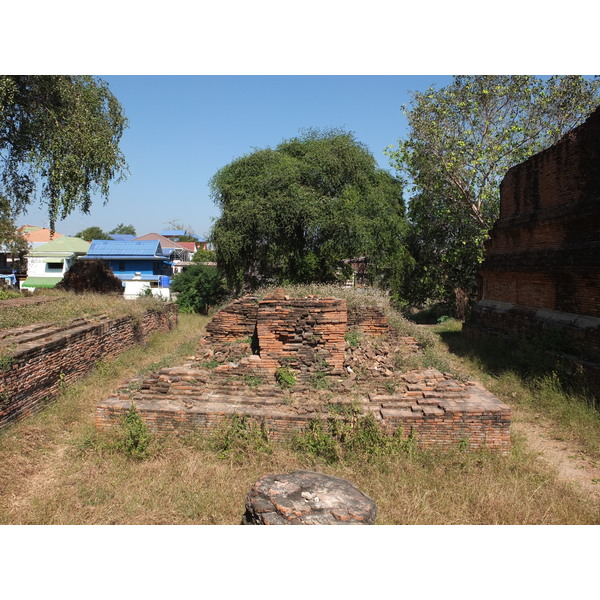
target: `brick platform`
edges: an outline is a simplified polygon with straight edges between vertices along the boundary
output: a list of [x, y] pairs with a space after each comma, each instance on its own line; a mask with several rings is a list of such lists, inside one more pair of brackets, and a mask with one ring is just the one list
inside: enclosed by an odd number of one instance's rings
[[[145, 380], [135, 380], [122, 386], [97, 406], [96, 426], [100, 429], [111, 427], [119, 421], [133, 403], [152, 431], [163, 433], [190, 433], [194, 431], [209, 431], [235, 414], [257, 420], [266, 427], [272, 441], [286, 440], [318, 419], [327, 427], [332, 420], [341, 419], [340, 407], [357, 407], [362, 415], [372, 414], [381, 427], [391, 432], [400, 428], [404, 437], [414, 436], [420, 448], [449, 448], [463, 446], [506, 453], [510, 446], [510, 409], [475, 382], [461, 383], [433, 369], [401, 373], [394, 364], [397, 355], [419, 351], [415, 338], [399, 336], [389, 328], [385, 335], [363, 334], [360, 347], [352, 347], [344, 339], [347, 328], [346, 302], [333, 298], [290, 299], [280, 292], [258, 303], [255, 341], [237, 338], [241, 321], [235, 318], [237, 339], [227, 342], [217, 331], [234, 310], [244, 310], [250, 303], [245, 298], [223, 314], [217, 315], [217, 323], [202, 340], [195, 360], [178, 367], [161, 369]], [[297, 384], [287, 391], [276, 384], [275, 369], [282, 363], [296, 370]], [[329, 365], [329, 369], [318, 371], [312, 362]], [[261, 354], [254, 353], [256, 340]]]
[[461, 443], [472, 449], [487, 449], [505, 454], [510, 448], [510, 408], [476, 383], [460, 383], [434, 369], [411, 372], [402, 375], [402, 382], [391, 395], [383, 387], [371, 392], [358, 389], [351, 400], [348, 393], [329, 394], [326, 400], [313, 390], [302, 388], [288, 394], [272, 384], [250, 387], [241, 380], [232, 380], [230, 374], [217, 373], [189, 364], [181, 367], [162, 369], [147, 381], [126, 384], [97, 406], [96, 425], [101, 430], [116, 424], [134, 403], [142, 418], [152, 431], [162, 433], [190, 433], [196, 431], [207, 431], [236, 414], [256, 419], [267, 427], [271, 439], [277, 441], [288, 439], [296, 432], [303, 430], [315, 419], [320, 420], [327, 426], [328, 420], [341, 418], [335, 408], [345, 405], [359, 406], [363, 415], [372, 414], [383, 428], [393, 432], [400, 426], [405, 438], [412, 434], [420, 448], [457, 448]]

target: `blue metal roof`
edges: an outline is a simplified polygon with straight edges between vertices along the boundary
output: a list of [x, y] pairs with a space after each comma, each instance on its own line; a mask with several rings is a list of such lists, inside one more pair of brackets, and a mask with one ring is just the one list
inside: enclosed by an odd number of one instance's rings
[[130, 241], [104, 240], [93, 240], [86, 256], [87, 259], [96, 258], [121, 258], [125, 257], [146, 258], [164, 258], [160, 241], [156, 240]]
[[160, 235], [165, 236], [180, 236], [187, 235], [185, 230], [164, 230], [160, 232]]
[[112, 240], [121, 241], [130, 241], [135, 240], [136, 236], [135, 235], [127, 234], [109, 234]]

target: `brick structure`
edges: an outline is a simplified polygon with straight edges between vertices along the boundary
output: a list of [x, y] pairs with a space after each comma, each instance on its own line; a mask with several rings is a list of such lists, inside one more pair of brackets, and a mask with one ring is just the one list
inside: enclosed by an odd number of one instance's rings
[[365, 333], [372, 335], [385, 335], [389, 330], [389, 325], [383, 309], [375, 306], [368, 306], [364, 307], [353, 307], [348, 309], [348, 327], [357, 327]]
[[[101, 430], [115, 425], [133, 404], [152, 431], [162, 433], [207, 432], [237, 414], [262, 423], [273, 441], [286, 440], [318, 419], [327, 427], [351, 405], [363, 415], [372, 415], [381, 427], [391, 432], [400, 429], [405, 438], [412, 435], [420, 448], [450, 448], [464, 445], [471, 449], [486, 449], [502, 453], [508, 452], [510, 444], [510, 409], [478, 384], [456, 382], [451, 376], [432, 369], [402, 373], [397, 370], [396, 357], [420, 351], [415, 338], [401, 336], [388, 327], [381, 310], [367, 311], [363, 322], [377, 335], [363, 334], [358, 347], [345, 341], [348, 316], [345, 300], [331, 298], [289, 299], [281, 289], [257, 304], [255, 325], [254, 342], [238, 337], [245, 326], [241, 314], [254, 314], [247, 309], [255, 300], [242, 299], [218, 313], [208, 335], [201, 340], [199, 351], [193, 362], [177, 367], [161, 369], [148, 378], [134, 381], [122, 386], [97, 406], [96, 425]], [[293, 389], [283, 390], [276, 384], [275, 371], [282, 364], [295, 371], [297, 382]], [[229, 321], [237, 329], [234, 336], [222, 329]], [[361, 327], [361, 316], [353, 312], [353, 325]]]
[[254, 335], [256, 326], [258, 306], [259, 299], [255, 296], [247, 295], [243, 297], [235, 300], [217, 313], [206, 327], [206, 336], [208, 340], [212, 340], [231, 341], [246, 338]]
[[[330, 419], [342, 419], [335, 411], [326, 410], [314, 391], [308, 394], [306, 389], [298, 389], [299, 400], [269, 383], [250, 388], [240, 379], [234, 380], [230, 372], [212, 373], [195, 365], [162, 369], [146, 380], [125, 385], [97, 405], [96, 426], [101, 430], [117, 424], [133, 403], [143, 419], [153, 432], [183, 434], [210, 430], [235, 414], [244, 415], [263, 424], [274, 442], [291, 438], [293, 434], [307, 428], [312, 420], [321, 420], [327, 429]], [[510, 408], [475, 382], [461, 383], [433, 368], [404, 374], [394, 392], [390, 393], [384, 388], [376, 388], [372, 391], [358, 389], [351, 400], [348, 393], [338, 393], [328, 399], [327, 406], [359, 405], [362, 415], [372, 414], [381, 427], [391, 432], [400, 427], [404, 437], [413, 436], [420, 448], [457, 448], [462, 444], [473, 450], [482, 448], [507, 454], [510, 446]]]
[[143, 341], [153, 332], [171, 330], [177, 325], [177, 307], [172, 304], [165, 307], [165, 312], [147, 312], [139, 322], [130, 317], [113, 319], [103, 316], [87, 319], [77, 319], [62, 327], [40, 324], [0, 331], [0, 346], [2, 350], [2, 360], [0, 364], [0, 427], [14, 420], [37, 412], [48, 402], [55, 398], [63, 385], [71, 383], [87, 374], [99, 360], [113, 357]]
[[[500, 217], [494, 226], [486, 250], [486, 259], [480, 270], [481, 284], [481, 298], [463, 329], [464, 333], [472, 337], [507, 334], [540, 336], [547, 332], [560, 335], [570, 346], [569, 352], [589, 362], [600, 363], [600, 168], [600, 108], [585, 122], [554, 145], [509, 170], [500, 187]], [[600, 369], [589, 364], [591, 374], [600, 382]]]
[[342, 299], [309, 297], [301, 299], [292, 299], [285, 297], [282, 289], [260, 302], [257, 315], [257, 331], [259, 351], [263, 367], [274, 374], [278, 366], [285, 365], [303, 375], [311, 371], [320, 369], [331, 375], [339, 375], [343, 373], [345, 338], [347, 327], [347, 316], [346, 301]]

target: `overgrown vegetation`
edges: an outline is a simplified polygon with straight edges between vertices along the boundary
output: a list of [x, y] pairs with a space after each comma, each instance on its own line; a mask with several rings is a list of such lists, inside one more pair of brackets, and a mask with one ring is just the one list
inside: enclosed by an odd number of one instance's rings
[[408, 436], [404, 436], [400, 428], [391, 433], [382, 431], [375, 421], [373, 415], [362, 416], [356, 408], [351, 406], [346, 406], [341, 409], [336, 416], [328, 418], [326, 422], [319, 420], [312, 420], [307, 429], [293, 437], [291, 445], [294, 450], [320, 458], [328, 464], [344, 461], [377, 461], [384, 455], [393, 455], [399, 453], [405, 453], [411, 455], [416, 451], [416, 439], [411, 432]]
[[277, 382], [282, 389], [289, 389], [293, 387], [296, 383], [296, 377], [293, 372], [289, 367], [284, 365], [285, 366], [278, 366], [276, 369], [276, 373], [275, 377]]
[[17, 290], [5, 289], [0, 288], [0, 301], [3, 300], [13, 299], [22, 297], [21, 293]]
[[579, 443], [594, 459], [600, 459], [600, 414], [597, 391], [590, 388], [586, 378], [578, 371], [567, 368], [557, 353], [561, 348], [562, 341], [552, 336], [514, 339], [499, 339], [477, 342], [465, 339], [461, 333], [462, 323], [451, 320], [438, 325], [435, 330], [450, 353], [436, 353], [443, 358], [449, 368], [457, 369], [482, 382], [489, 390], [500, 397], [512, 407], [536, 414], [552, 425], [554, 436]]
[[[600, 524], [599, 502], [562, 483], [527, 446], [525, 438], [513, 433], [510, 456], [462, 451], [460, 442], [449, 452], [421, 451], [408, 431], [382, 432], [371, 417], [361, 417], [353, 404], [341, 403], [328, 405], [331, 420], [316, 421], [290, 444], [274, 443], [264, 423], [236, 414], [208, 435], [198, 434], [180, 438], [147, 434], [133, 411], [129, 423], [110, 432], [99, 432], [94, 429], [95, 405], [122, 381], [132, 381], [133, 387], [143, 376], [162, 367], [180, 363], [193, 352], [206, 318], [182, 313], [177, 331], [153, 336], [147, 348], [135, 348], [113, 360], [100, 362], [93, 374], [79, 384], [65, 387], [60, 399], [47, 409], [0, 432], [0, 523], [37, 523], [90, 524], [94, 523], [239, 524], [247, 492], [262, 475], [310, 469], [348, 479], [377, 502], [378, 524]], [[451, 320], [426, 331], [396, 315], [396, 323], [405, 327], [407, 336], [421, 332], [427, 337], [430, 356], [447, 362], [449, 367], [479, 380], [517, 410], [520, 421], [546, 415], [551, 405], [567, 410], [568, 402], [556, 380], [541, 380], [531, 389], [528, 380], [508, 364], [492, 368], [491, 361], [467, 345], [460, 349], [459, 323]], [[563, 434], [566, 440], [579, 440], [583, 434], [600, 439], [597, 412], [594, 419], [588, 418], [569, 416]]]

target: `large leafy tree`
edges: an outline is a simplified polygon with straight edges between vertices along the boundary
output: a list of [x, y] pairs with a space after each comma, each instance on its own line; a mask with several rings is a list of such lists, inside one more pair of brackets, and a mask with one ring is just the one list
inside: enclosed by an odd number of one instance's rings
[[405, 110], [410, 129], [407, 138], [387, 150], [392, 163], [413, 187], [413, 200], [409, 203], [408, 216], [413, 228], [411, 250], [416, 260], [409, 293], [419, 292], [421, 300], [442, 291], [447, 298], [455, 292], [471, 294], [475, 288], [475, 272], [483, 256], [483, 242], [499, 213], [499, 184], [509, 168], [552, 144], [583, 121], [599, 103], [599, 80], [573, 76], [556, 76], [543, 79], [531, 76], [456, 76], [451, 86], [413, 93], [410, 108]]
[[88, 214], [95, 192], [107, 201], [110, 181], [122, 179], [128, 167], [118, 145], [127, 123], [120, 104], [102, 80], [88, 76], [0, 76], [0, 193], [2, 217], [11, 218], [25, 211], [36, 199], [47, 205], [50, 227], [53, 231], [56, 221], [64, 218], [77, 208]]
[[215, 246], [218, 266], [225, 275], [229, 286], [237, 291], [245, 286], [251, 288], [264, 282], [292, 283], [333, 281], [337, 278], [341, 259], [363, 256], [368, 258], [374, 280], [387, 281], [398, 276], [405, 222], [401, 182], [386, 171], [378, 168], [372, 155], [351, 133], [335, 130], [322, 132], [310, 130], [297, 137], [284, 141], [276, 147], [259, 150], [238, 159], [221, 169], [211, 180], [212, 197], [223, 212], [211, 230], [211, 240]]
[[77, 233], [75, 237], [77, 237], [87, 241], [98, 240], [108, 240], [112, 239], [110, 235], [103, 231], [100, 227], [96, 226], [91, 226]]
[[120, 223], [108, 233], [112, 234], [133, 235], [137, 235], [136, 230], [134, 226], [130, 224], [126, 226], [124, 223]]

